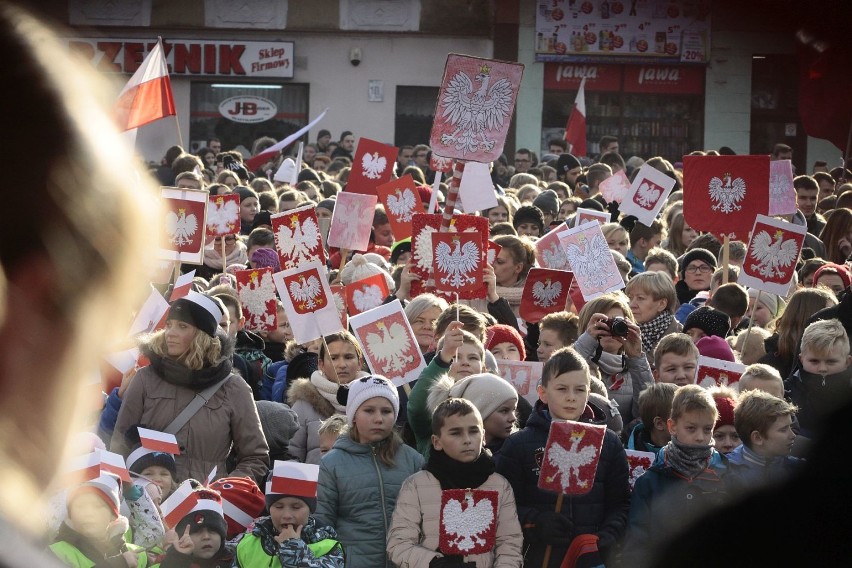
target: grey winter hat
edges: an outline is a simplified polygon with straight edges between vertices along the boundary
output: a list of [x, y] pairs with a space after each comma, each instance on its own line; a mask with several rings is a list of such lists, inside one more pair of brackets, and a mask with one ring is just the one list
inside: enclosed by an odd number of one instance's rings
[[533, 206], [537, 207], [545, 214], [550, 214], [555, 216], [559, 212], [560, 202], [558, 196], [554, 190], [548, 189], [537, 196], [532, 203]]

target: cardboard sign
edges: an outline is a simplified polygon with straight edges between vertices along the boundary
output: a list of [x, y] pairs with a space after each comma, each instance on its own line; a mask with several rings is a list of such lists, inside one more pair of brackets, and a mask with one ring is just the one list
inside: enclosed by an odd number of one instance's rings
[[369, 240], [377, 199], [376, 195], [362, 195], [357, 193], [343, 192], [337, 195], [327, 241], [329, 246], [361, 252], [366, 251], [369, 245]]
[[487, 163], [495, 161], [502, 153], [524, 68], [523, 64], [479, 58], [450, 53], [447, 60], [435, 110], [429, 146], [441, 156], [461, 160]]
[[714, 386], [729, 386], [738, 382], [742, 374], [745, 370], [745, 366], [739, 363], [722, 360], [709, 357], [699, 356], [694, 382], [700, 386], [707, 388]]
[[597, 220], [601, 226], [611, 221], [611, 213], [604, 211], [599, 211], [595, 209], [578, 208], [574, 219], [574, 226], [576, 227], [593, 220]]
[[630, 189], [631, 183], [622, 169], [618, 172], [603, 181], [599, 185], [599, 190], [608, 203], [615, 202], [621, 204], [625, 196]]
[[793, 183], [793, 172], [790, 160], [775, 160], [770, 162], [770, 169], [769, 190], [770, 194], [769, 205], [769, 216], [795, 214], [797, 210], [797, 195]]
[[273, 274], [273, 280], [283, 305], [296, 342], [302, 344], [342, 330], [341, 322], [336, 306], [332, 299], [331, 291], [325, 275], [325, 267], [315, 261], [294, 268]]
[[530, 361], [513, 361], [501, 359], [496, 359], [499, 375], [508, 382], [514, 386], [520, 397], [523, 397], [533, 405], [539, 399], [536, 387], [542, 376], [543, 363]]
[[345, 188], [345, 192], [376, 195], [376, 188], [381, 185], [391, 180], [398, 151], [396, 147], [361, 137], [358, 142], [348, 180]]
[[409, 174], [400, 178], [381, 185], [377, 187], [378, 199], [385, 209], [395, 240], [401, 240], [411, 235], [411, 222], [414, 215], [425, 211], [415, 182]]
[[596, 221], [591, 221], [566, 231], [560, 235], [560, 239], [576, 281], [580, 288], [583, 297], [587, 302], [608, 292], [619, 290], [624, 287], [624, 282], [601, 230], [600, 226]]
[[571, 421], [553, 421], [551, 425], [538, 480], [538, 487], [544, 490], [571, 495], [582, 495], [588, 493], [592, 488], [607, 427]]
[[629, 468], [629, 480], [631, 492], [635, 486], [636, 480], [648, 470], [652, 466], [656, 456], [653, 452], [625, 449]]
[[453, 168], [453, 162], [452, 158], [443, 157], [432, 152], [430, 159], [430, 163], [429, 167], [432, 171], [447, 174], [451, 173]]
[[319, 259], [320, 263], [326, 261], [326, 256], [315, 208], [312, 204], [276, 214], [270, 216], [276, 249], [278, 253], [282, 269], [293, 268], [304, 262]]
[[230, 194], [228, 195], [220, 195], [210, 196], [208, 202], [207, 214], [206, 233], [208, 238], [220, 237], [239, 234], [241, 229], [240, 204], [240, 194]]
[[401, 386], [417, 379], [426, 365], [414, 334], [398, 299], [349, 318], [351, 327], [363, 349], [365, 358], [372, 372], [386, 377], [397, 386]]
[[471, 162], [465, 166], [459, 189], [459, 198], [466, 213], [474, 214], [480, 211], [494, 207], [498, 205], [492, 179], [490, 173], [489, 164], [476, 162]]
[[807, 226], [800, 226], [759, 214], [755, 220], [747, 250], [738, 282], [744, 286], [786, 297], [794, 275], [807, 230]]
[[432, 233], [433, 255], [433, 271], [436, 290], [462, 295], [463, 290], [470, 288], [481, 288], [483, 281], [483, 273], [485, 257], [485, 252], [482, 247], [482, 236], [475, 233]]
[[685, 220], [690, 227], [700, 231], [708, 231], [721, 238], [727, 235], [733, 240], [747, 241], [756, 215], [769, 213], [769, 155], [740, 156], [684, 156], [684, 208], [683, 212]]
[[633, 182], [620, 207], [620, 211], [625, 215], [635, 215], [639, 222], [647, 226], [651, 225], [666, 202], [675, 184], [676, 180], [663, 173], [651, 166], [643, 164], [635, 177]]
[[561, 270], [570, 270], [570, 266], [564, 249], [560, 240], [560, 236], [570, 228], [564, 223], [555, 229], [549, 232], [542, 237], [535, 241], [536, 257], [539, 265], [546, 268]]
[[206, 230], [207, 203], [210, 194], [206, 191], [163, 187], [161, 191], [161, 197], [164, 202], [165, 220], [164, 218], [165, 238], [159, 252], [159, 258], [166, 260], [172, 260], [190, 264], [202, 264]]
[[343, 329], [348, 329], [348, 316], [345, 286], [342, 284], [332, 284], [330, 288], [334, 302], [340, 316]]
[[519, 312], [521, 318], [530, 323], [537, 323], [546, 315], [564, 310], [568, 299], [569, 289], [574, 275], [568, 271], [543, 268], [531, 268], [524, 285]]
[[446, 555], [470, 555], [487, 553], [493, 549], [496, 541], [497, 515], [499, 496], [498, 491], [473, 489], [448, 489], [441, 492], [439, 551]]
[[367, 278], [356, 281], [344, 286], [345, 292], [346, 305], [348, 313], [353, 316], [374, 308], [380, 306], [389, 295], [389, 291], [386, 279], [383, 274], [376, 274]]
[[256, 269], [236, 271], [238, 297], [241, 305], [246, 328], [251, 331], [261, 330], [268, 331], [276, 330], [278, 326], [276, 292], [272, 276], [274, 270], [270, 267]]

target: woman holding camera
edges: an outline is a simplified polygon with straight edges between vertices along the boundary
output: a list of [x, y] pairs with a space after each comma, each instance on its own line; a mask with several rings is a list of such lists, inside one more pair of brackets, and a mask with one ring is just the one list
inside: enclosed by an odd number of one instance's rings
[[585, 330], [573, 346], [579, 354], [599, 369], [601, 378], [607, 389], [609, 398], [617, 402], [626, 431], [630, 422], [639, 417], [638, 404], [639, 393], [654, 382], [648, 361], [643, 351], [641, 331], [635, 320], [626, 296], [620, 291], [603, 295], [585, 304], [579, 315], [579, 328]]

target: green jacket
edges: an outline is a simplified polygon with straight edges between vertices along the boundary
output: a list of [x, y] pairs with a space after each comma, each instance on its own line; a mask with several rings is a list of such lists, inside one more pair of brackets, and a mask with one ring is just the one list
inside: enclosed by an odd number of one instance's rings
[[276, 532], [269, 517], [263, 517], [255, 523], [251, 533], [245, 533], [237, 544], [235, 566], [243, 568], [343, 568], [345, 563], [343, 547], [337, 539], [334, 529], [330, 527], [318, 527], [314, 518], [310, 517], [308, 523], [302, 530], [302, 539], [289, 539], [281, 544], [274, 540]]
[[[77, 568], [92, 568], [98, 565], [103, 566], [107, 565], [126, 566], [126, 563], [121, 556], [100, 560], [99, 562], [88, 557], [79, 549], [68, 541], [59, 541], [50, 545], [49, 549], [65, 564]], [[148, 564], [148, 558], [144, 551], [141, 547], [131, 544], [126, 545], [128, 551], [138, 552], [137, 568], [147, 568]], [[116, 558], [120, 560], [120, 563], [112, 561]]]
[[436, 352], [431, 362], [421, 373], [409, 395], [407, 406], [408, 422], [415, 436], [417, 449], [424, 457], [428, 457], [432, 433], [431, 426], [432, 418], [427, 403], [430, 389], [444, 375], [448, 373], [450, 365], [444, 363], [440, 357], [440, 353]]

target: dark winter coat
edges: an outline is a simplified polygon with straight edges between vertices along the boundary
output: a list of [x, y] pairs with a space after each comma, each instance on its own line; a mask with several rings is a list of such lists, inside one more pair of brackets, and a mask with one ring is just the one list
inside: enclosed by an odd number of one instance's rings
[[832, 411], [852, 398], [852, 366], [844, 372], [825, 376], [807, 372], [802, 369], [798, 369], [785, 380], [785, 396], [799, 408], [797, 415], [799, 426], [799, 434], [809, 439], [813, 438], [825, 417], [829, 415]]
[[788, 377], [792, 371], [794, 361], [793, 357], [785, 359], [779, 354], [779, 335], [776, 333], [764, 340], [765, 355], [759, 359], [759, 363], [767, 364], [779, 371], [780, 377]]
[[[598, 545], [604, 555], [608, 554], [625, 530], [630, 500], [629, 473], [625, 451], [617, 435], [607, 428], [592, 490], [583, 496], [564, 496], [561, 513], [573, 521], [574, 533], [565, 537], [572, 538], [578, 534], [590, 533], [599, 536]], [[538, 478], [551, 423], [551, 419], [546, 405], [539, 400], [524, 429], [510, 436], [504, 443], [500, 453], [495, 458], [497, 472], [506, 477], [512, 486], [518, 506], [518, 516], [522, 527], [534, 527], [536, 516], [542, 511], [555, 511], [557, 494], [538, 489]], [[524, 530], [525, 566], [541, 567], [546, 546], [532, 530]], [[606, 425], [606, 417], [588, 405], [580, 421]], [[560, 565], [567, 548], [554, 546], [549, 566], [556, 567]]]
[[728, 472], [726, 477], [731, 491], [742, 491], [763, 488], [786, 480], [801, 469], [806, 462], [802, 459], [790, 456], [777, 457], [767, 460], [758, 456], [743, 444], [741, 444], [725, 456], [728, 460]]

